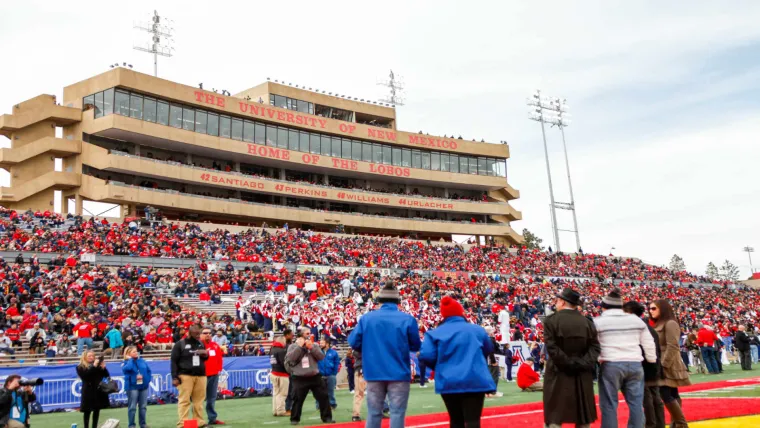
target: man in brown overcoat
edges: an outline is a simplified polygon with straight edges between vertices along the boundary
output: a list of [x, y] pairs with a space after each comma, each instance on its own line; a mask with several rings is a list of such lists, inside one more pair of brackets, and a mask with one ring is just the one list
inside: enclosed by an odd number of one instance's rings
[[556, 312], [547, 318], [544, 324], [544, 332], [545, 344], [548, 356], [546, 365], [543, 396], [544, 408], [544, 420], [547, 428], [560, 428], [563, 423], [574, 423], [579, 428], [586, 428], [597, 419], [593, 385], [593, 372], [600, 353], [600, 345], [594, 323], [579, 312], [578, 307], [581, 302], [580, 294], [567, 287], [556, 298]]

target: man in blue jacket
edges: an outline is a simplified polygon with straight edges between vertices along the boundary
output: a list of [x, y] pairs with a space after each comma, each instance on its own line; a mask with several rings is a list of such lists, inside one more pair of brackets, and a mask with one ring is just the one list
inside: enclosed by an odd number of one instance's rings
[[[329, 338], [323, 337], [320, 341], [320, 347], [326, 357], [317, 363], [319, 371], [325, 381], [327, 389], [329, 402], [333, 410], [337, 408], [337, 403], [335, 398], [336, 378], [340, 368], [340, 358], [337, 352], [331, 348], [331, 342]], [[317, 401], [317, 411], [319, 408], [319, 404]]]
[[367, 383], [367, 398], [368, 414], [366, 428], [380, 428], [383, 416], [383, 404], [387, 395], [389, 400], [391, 417], [390, 428], [403, 428], [404, 420], [409, 396], [411, 375], [410, 352], [417, 352], [421, 345], [417, 320], [410, 315], [399, 311], [400, 295], [392, 281], [388, 281], [377, 296], [377, 301], [382, 304], [381, 308], [361, 317], [356, 327], [348, 338], [349, 344], [354, 350], [362, 352], [363, 375]]

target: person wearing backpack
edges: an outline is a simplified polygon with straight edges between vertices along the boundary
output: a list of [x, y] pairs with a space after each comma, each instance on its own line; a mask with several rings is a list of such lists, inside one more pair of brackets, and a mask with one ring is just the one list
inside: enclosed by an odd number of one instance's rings
[[288, 393], [290, 381], [290, 376], [287, 371], [285, 364], [285, 358], [286, 354], [285, 341], [285, 337], [278, 337], [273, 343], [270, 352], [270, 359], [271, 369], [270, 378], [273, 388], [272, 396], [273, 408], [273, 416], [290, 416], [291, 412], [286, 410], [286, 405], [285, 403]]
[[137, 350], [135, 346], [130, 346], [125, 349], [124, 356], [124, 362], [122, 365], [122, 371], [124, 375], [124, 389], [127, 395], [128, 403], [128, 428], [135, 428], [135, 414], [139, 405], [139, 420], [140, 428], [147, 428], [146, 416], [147, 410], [147, 402], [149, 385], [152, 378], [152, 372], [149, 365], [142, 358]]

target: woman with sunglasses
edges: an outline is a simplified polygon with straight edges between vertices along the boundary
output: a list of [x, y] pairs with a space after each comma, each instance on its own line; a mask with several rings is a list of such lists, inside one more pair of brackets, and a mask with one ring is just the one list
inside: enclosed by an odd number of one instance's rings
[[659, 336], [659, 341], [662, 352], [661, 361], [663, 371], [661, 380], [659, 381], [661, 398], [671, 417], [671, 428], [688, 427], [681, 405], [681, 398], [678, 392], [678, 387], [691, 385], [688, 372], [680, 355], [680, 341], [681, 331], [674, 310], [667, 300], [658, 300], [650, 303], [649, 308], [650, 319], [655, 322], [655, 329]]

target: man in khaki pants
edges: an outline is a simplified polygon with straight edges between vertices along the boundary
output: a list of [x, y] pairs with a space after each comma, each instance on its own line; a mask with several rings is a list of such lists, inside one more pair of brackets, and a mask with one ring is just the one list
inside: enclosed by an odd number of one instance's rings
[[177, 428], [183, 428], [185, 420], [190, 420], [189, 414], [191, 403], [193, 412], [193, 417], [197, 422], [199, 427], [205, 425], [203, 414], [203, 408], [206, 392], [206, 375], [205, 362], [209, 356], [204, 344], [200, 340], [201, 328], [197, 325], [192, 325], [189, 331], [189, 336], [175, 343], [171, 353], [171, 365], [172, 385], [179, 390], [178, 409], [179, 419], [177, 423]]
[[353, 350], [353, 355], [355, 360], [354, 365], [354, 393], [352, 415], [352, 421], [355, 422], [362, 421], [360, 416], [362, 404], [365, 396], [366, 388], [367, 384], [363, 376], [362, 361], [362, 357], [361, 352]]
[[284, 337], [279, 337], [274, 341], [270, 350], [270, 360], [271, 368], [270, 378], [273, 388], [272, 401], [273, 399], [273, 416], [290, 416], [291, 411], [285, 411], [285, 401], [288, 395], [289, 383], [289, 375], [284, 364], [286, 352]]

